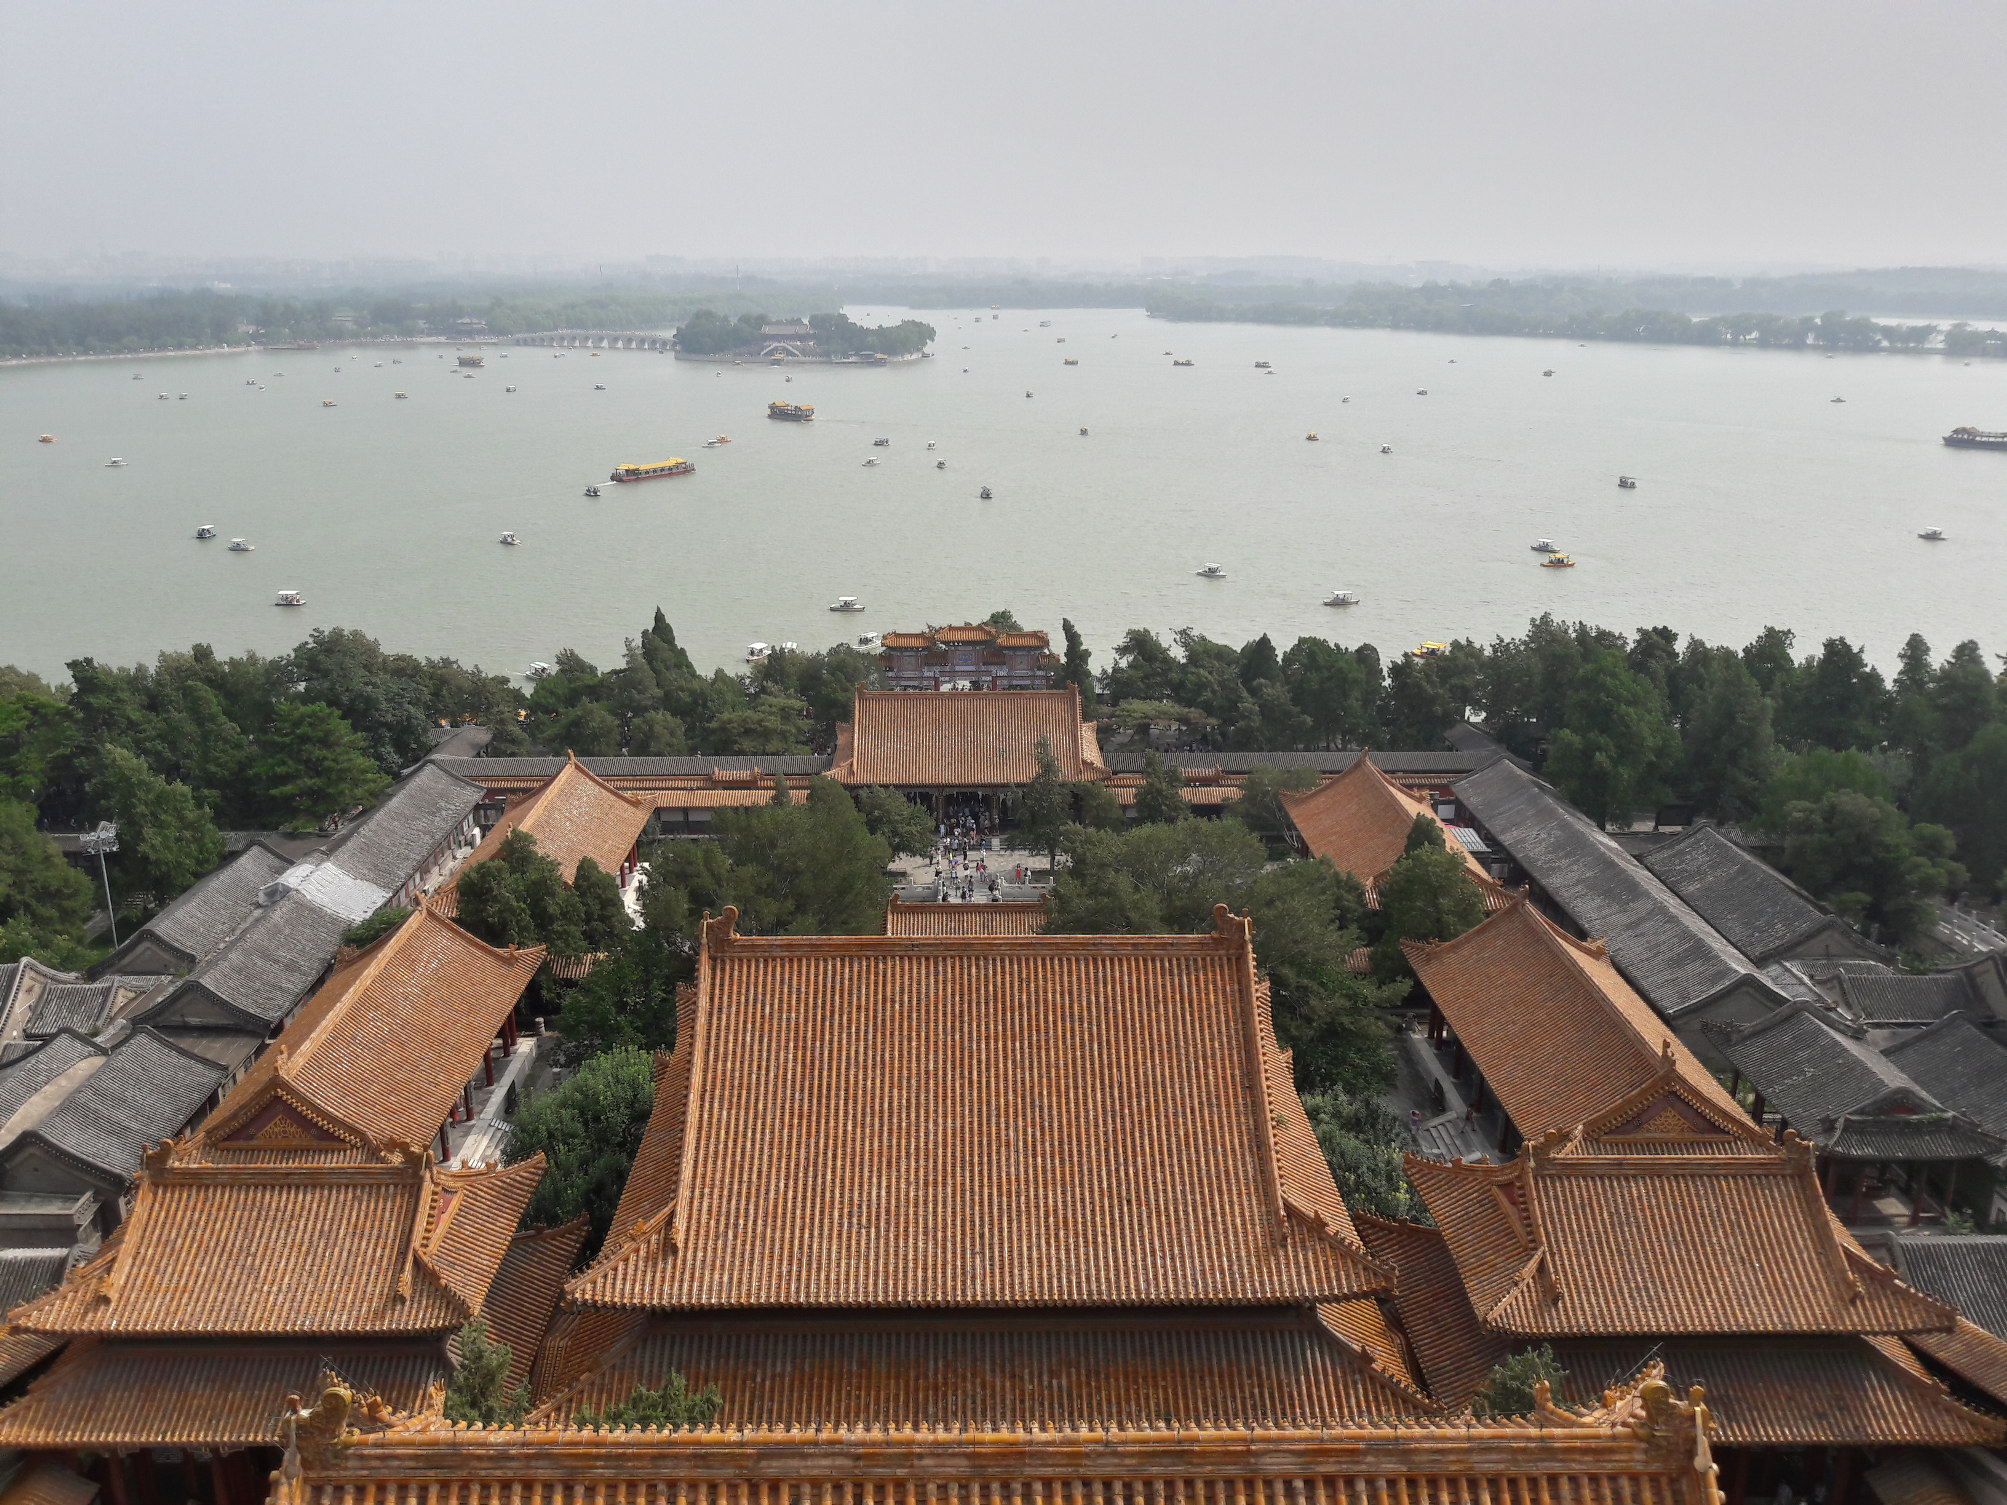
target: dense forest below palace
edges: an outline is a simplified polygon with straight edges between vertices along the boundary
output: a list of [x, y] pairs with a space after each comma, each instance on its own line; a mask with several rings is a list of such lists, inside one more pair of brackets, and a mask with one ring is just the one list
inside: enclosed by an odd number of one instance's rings
[[[664, 329], [686, 323], [698, 354], [745, 347], [715, 345], [727, 326], [763, 323], [767, 311], [868, 305], [922, 308], [1143, 308], [1165, 319], [1385, 328], [1584, 339], [1850, 349], [1941, 349], [1953, 355], [2003, 354], [1996, 330], [1972, 328], [1969, 320], [2007, 320], [2007, 272], [1922, 268], [1763, 278], [1550, 276], [1463, 282], [1284, 282], [1237, 274], [1121, 280], [849, 278], [807, 286], [776, 279], [673, 278], [591, 288], [558, 285], [417, 287], [294, 294], [160, 289], [128, 293], [39, 291], [0, 297], [0, 358], [183, 349], [362, 337], [405, 338], [480, 333], [502, 336], [554, 328]], [[841, 314], [823, 315], [842, 344]], [[1874, 309], [1880, 322], [1836, 310]]]

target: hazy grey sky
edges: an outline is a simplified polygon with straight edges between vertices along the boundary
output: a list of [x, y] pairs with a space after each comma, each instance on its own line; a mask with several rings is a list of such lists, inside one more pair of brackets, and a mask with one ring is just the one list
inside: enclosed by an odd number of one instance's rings
[[1080, 258], [1271, 253], [1367, 260], [1449, 259], [1491, 265], [2007, 262], [2000, 151], [2007, 140], [2007, 4], [1834, 0], [1494, 0], [1490, 3], [1104, 4], [1043, 0], [976, 6], [935, 3], [434, 3], [430, 0], [147, 4], [0, 0], [0, 249], [34, 257], [102, 249], [182, 255], [525, 254], [550, 257], [939, 255]]

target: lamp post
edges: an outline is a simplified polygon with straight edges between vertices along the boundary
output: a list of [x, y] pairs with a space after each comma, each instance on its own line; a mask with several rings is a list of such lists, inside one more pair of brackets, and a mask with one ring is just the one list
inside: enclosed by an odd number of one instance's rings
[[107, 900], [107, 910], [114, 950], [118, 945], [115, 908], [113, 904], [105, 859], [108, 854], [118, 851], [116, 822], [101, 821], [95, 831], [87, 832], [80, 837], [81, 850], [87, 854], [94, 854], [99, 857], [101, 873]]

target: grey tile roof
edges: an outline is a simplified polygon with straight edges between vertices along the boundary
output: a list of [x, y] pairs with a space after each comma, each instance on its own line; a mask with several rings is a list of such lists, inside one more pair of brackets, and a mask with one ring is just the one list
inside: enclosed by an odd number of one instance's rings
[[105, 1050], [83, 1036], [65, 1031], [44, 1042], [27, 1043], [19, 1054], [0, 1064], [0, 1129], [4, 1127], [30, 1099], [64, 1073], [81, 1062], [106, 1056]]
[[1776, 961], [1763, 967], [1763, 974], [1777, 991], [1787, 999], [1817, 1006], [1826, 1003], [1824, 996], [1805, 974], [1790, 962]]
[[1883, 1052], [1904, 1073], [1944, 1105], [1967, 1115], [1989, 1131], [2007, 1137], [2007, 1047], [1979, 1028], [1962, 1012], [1955, 1012]]
[[[1258, 767], [1309, 768], [1332, 775], [1350, 767], [1361, 755], [1357, 749], [1336, 751], [1171, 753], [1161, 755], [1163, 763], [1183, 769], [1219, 769], [1222, 773], [1243, 775]], [[1495, 752], [1477, 754], [1435, 750], [1374, 750], [1369, 755], [1373, 764], [1389, 774], [1429, 774], [1451, 778], [1475, 771], [1500, 755]], [[1135, 773], [1144, 770], [1144, 752], [1125, 749], [1103, 754], [1108, 767], [1115, 772]]]
[[1842, 1159], [1884, 1162], [1938, 1162], [1996, 1158], [2007, 1149], [2007, 1142], [1981, 1129], [1962, 1114], [1948, 1112], [1931, 1114], [1846, 1116], [1838, 1120], [1831, 1132], [1813, 1136], [1827, 1153]]
[[215, 953], [243, 924], [256, 905], [258, 892], [292, 865], [289, 859], [260, 844], [251, 845], [235, 858], [197, 882], [131, 938], [121, 950], [131, 949], [141, 936], [150, 936], [188, 957], [191, 965]]
[[[832, 760], [827, 754], [798, 755], [698, 755], [675, 757], [585, 757], [578, 761], [592, 773], [605, 778], [634, 777], [708, 777], [714, 769], [743, 771], [757, 768], [763, 772], [805, 776], [827, 772]], [[484, 778], [551, 778], [562, 769], [567, 759], [560, 757], [485, 757], [475, 758], [440, 756], [430, 760], [432, 766], [478, 782]]]
[[143, 1149], [182, 1131], [226, 1075], [221, 1066], [181, 1050], [155, 1031], [140, 1028], [114, 1049], [101, 1067], [38, 1124], [17, 1138], [4, 1155], [17, 1157], [31, 1141], [111, 1178], [129, 1179], [138, 1168]]
[[329, 851], [334, 862], [347, 873], [395, 893], [439, 844], [450, 836], [484, 798], [484, 791], [435, 762], [427, 762], [401, 781], [386, 798]]
[[1453, 789], [1461, 804], [1589, 938], [1605, 939], [1613, 962], [1638, 991], [1663, 1014], [1673, 1017], [1747, 981], [1777, 1004], [1785, 1001], [1754, 965], [1661, 882], [1549, 786], [1502, 759], [1457, 781]]
[[66, 1028], [93, 1035], [108, 1022], [116, 985], [110, 979], [93, 983], [52, 984], [33, 1005], [24, 1026], [24, 1033], [31, 1036], [48, 1036]]
[[53, 1289], [67, 1269], [71, 1251], [69, 1247], [38, 1248], [0, 1248], [0, 1313]]
[[1943, 1106], [1877, 1050], [1829, 1022], [1817, 1008], [1796, 1003], [1753, 1026], [1711, 1032], [1728, 1060], [1802, 1136], [1818, 1138], [1821, 1123], [1886, 1099], [1891, 1092], [1907, 1093], [1919, 1110], [1934, 1111]]
[[1899, 1268], [1905, 1280], [1916, 1289], [1956, 1306], [1968, 1320], [2002, 1338], [2007, 1340], [2007, 1237], [1991, 1235], [1911, 1236], [1897, 1238]]
[[1920, 975], [1889, 972], [1884, 974], [1843, 974], [1838, 985], [1847, 1007], [1868, 1024], [1928, 1024], [1942, 1019], [1955, 1010], [1976, 1008], [1978, 1004], [1963, 976], [1955, 973]]
[[341, 936], [353, 921], [320, 907], [298, 892], [288, 892], [271, 905], [258, 908], [233, 942], [196, 968], [143, 1016], [143, 1022], [189, 1018], [188, 1009], [203, 998], [244, 1019], [246, 1026], [261, 1032], [285, 1019], [331, 963]]
[[1820, 931], [1844, 923], [1824, 911], [1781, 874], [1710, 826], [1699, 826], [1641, 855], [1638, 860], [1745, 955], [1759, 962], [1767, 961]]

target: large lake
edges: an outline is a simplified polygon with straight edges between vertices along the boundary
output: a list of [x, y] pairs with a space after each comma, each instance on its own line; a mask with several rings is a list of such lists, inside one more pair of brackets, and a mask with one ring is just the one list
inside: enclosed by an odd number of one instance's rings
[[[1959, 423], [2007, 430], [2007, 363], [1888, 355], [1847, 356], [1148, 321], [1139, 311], [924, 312], [940, 332], [933, 359], [878, 369], [715, 365], [651, 354], [486, 346], [487, 369], [462, 379], [450, 347], [360, 347], [12, 367], [0, 375], [0, 658], [53, 675], [80, 653], [127, 663], [194, 642], [279, 653], [319, 624], [361, 627], [394, 649], [453, 656], [512, 673], [569, 645], [605, 666], [661, 604], [700, 666], [739, 665], [754, 638], [821, 646], [859, 634], [961, 620], [1004, 606], [1052, 633], [1071, 615], [1103, 664], [1126, 627], [1191, 628], [1236, 644], [1262, 631], [1381, 645], [1516, 632], [1543, 609], [1624, 629], [1655, 623], [1740, 644], [1768, 622], [1863, 642], [1885, 667], [1912, 629], [1942, 652], [1965, 636], [2007, 651], [2007, 454], [1945, 449], [1938, 436]], [[624, 486], [602, 484], [612, 465], [674, 455], [695, 459], [695, 475]], [[1574, 554], [1576, 570], [1541, 570], [1528, 544], [1544, 534]], [[812, 425], [768, 422], [773, 399], [815, 404]], [[860, 617], [827, 612], [846, 593], [868, 604]], [[1362, 594], [1355, 608], [1320, 605], [1338, 587]], [[274, 608], [280, 588], [303, 592], [304, 609]], [[851, 309], [865, 323], [904, 316], [900, 309]], [[1216, 560], [1228, 579], [1194, 577]]]

